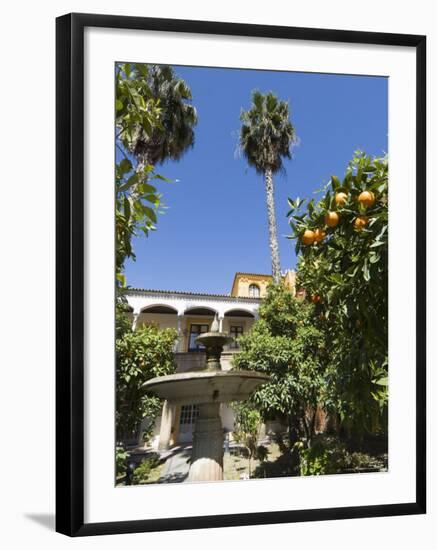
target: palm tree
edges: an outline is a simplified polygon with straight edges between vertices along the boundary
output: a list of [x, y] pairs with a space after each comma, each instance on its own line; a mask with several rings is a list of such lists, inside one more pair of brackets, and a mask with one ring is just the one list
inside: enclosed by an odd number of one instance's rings
[[195, 108], [190, 102], [192, 98], [191, 90], [185, 82], [177, 76], [171, 66], [149, 65], [144, 77], [146, 81], [152, 97], [156, 102], [161, 112], [160, 121], [161, 127], [154, 127], [147, 133], [139, 126], [128, 147], [138, 160], [137, 171], [141, 169], [148, 164], [153, 165], [161, 163], [168, 159], [179, 160], [185, 151], [194, 145], [194, 127], [197, 122], [197, 113]]
[[279, 283], [281, 274], [274, 197], [274, 189], [273, 174], [283, 169], [283, 158], [291, 158], [291, 147], [295, 140], [295, 130], [289, 119], [289, 107], [288, 102], [279, 100], [271, 91], [264, 95], [258, 91], [253, 91], [252, 96], [252, 105], [248, 111], [242, 111], [240, 118], [242, 122], [240, 133], [240, 146], [249, 165], [253, 166], [257, 172], [264, 175], [266, 192], [270, 247], [273, 279], [275, 284]]

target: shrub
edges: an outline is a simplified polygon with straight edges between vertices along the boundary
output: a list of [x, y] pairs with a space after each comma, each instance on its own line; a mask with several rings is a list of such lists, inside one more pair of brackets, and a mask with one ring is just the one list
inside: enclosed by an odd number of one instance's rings
[[144, 391], [143, 384], [151, 378], [168, 374], [175, 370], [173, 348], [178, 333], [172, 329], [161, 330], [152, 326], [143, 326], [134, 331], [130, 329], [124, 332], [121, 337], [116, 339], [117, 375], [117, 406], [116, 411], [117, 437], [119, 441], [134, 436], [143, 417], [149, 417], [152, 423], [161, 406], [161, 401], [156, 397], [149, 395]]
[[260, 412], [263, 418], [274, 415], [279, 415], [286, 419], [289, 427], [289, 436], [293, 441], [305, 438], [310, 441], [315, 432], [316, 407], [322, 402], [326, 393], [324, 346], [321, 331], [316, 327], [312, 315], [315, 306], [298, 301], [284, 284], [269, 286], [267, 294], [259, 310], [259, 320], [255, 322], [250, 332], [239, 338], [240, 352], [234, 359], [235, 367], [245, 370], [254, 370], [268, 374], [271, 379], [252, 394], [251, 402]]
[[366, 470], [380, 471], [386, 468], [386, 462], [383, 457], [363, 452], [350, 452], [346, 445], [336, 437], [323, 435], [318, 435], [314, 440], [311, 447], [306, 447], [304, 442], [299, 442], [294, 446], [299, 450], [300, 466], [300, 474], [304, 476], [343, 473], [351, 473]]
[[319, 437], [314, 439], [313, 443], [311, 447], [305, 448], [303, 442], [296, 443], [296, 447], [299, 449], [300, 465], [300, 474], [303, 476], [330, 474], [338, 473], [345, 469], [347, 465], [347, 453], [344, 445], [337, 438], [329, 437]]
[[259, 445], [256, 450], [256, 458], [261, 462], [263, 462], [267, 460], [269, 452], [267, 447], [263, 445]]
[[117, 446], [116, 449], [116, 476], [117, 478], [125, 474], [126, 466], [127, 459], [129, 458], [129, 453], [125, 450], [123, 446]]
[[138, 484], [145, 483], [149, 478], [151, 473], [160, 463], [159, 455], [155, 454], [142, 460], [140, 464], [135, 468], [133, 476], [133, 483]]

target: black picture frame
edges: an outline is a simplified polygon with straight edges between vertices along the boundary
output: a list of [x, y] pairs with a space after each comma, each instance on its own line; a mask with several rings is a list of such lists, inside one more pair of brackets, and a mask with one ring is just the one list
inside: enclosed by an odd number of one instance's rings
[[[426, 215], [425, 189], [426, 185], [426, 36], [229, 23], [88, 14], [66, 14], [56, 20], [56, 154], [57, 206], [56, 267], [57, 282], [56, 295], [56, 499], [56, 531], [71, 536], [78, 536], [249, 525], [417, 514], [426, 513], [426, 380], [425, 376], [426, 346], [426, 245], [425, 241]], [[416, 497], [414, 502], [380, 505], [190, 517], [181, 517], [100, 523], [84, 523], [84, 236], [84, 31], [85, 27], [167, 31], [171, 32], [307, 40], [316, 41], [401, 46], [415, 49], [417, 65], [416, 82], [416, 293]]]

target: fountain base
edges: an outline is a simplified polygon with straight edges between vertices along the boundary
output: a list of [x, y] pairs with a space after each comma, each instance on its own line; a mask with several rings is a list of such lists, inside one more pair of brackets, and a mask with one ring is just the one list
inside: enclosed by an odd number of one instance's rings
[[193, 447], [190, 470], [189, 469], [188, 481], [215, 481], [223, 479], [223, 443], [224, 439], [221, 419], [219, 413], [219, 404], [213, 403], [199, 405], [199, 415], [196, 422], [193, 437]]
[[231, 340], [227, 334], [219, 332], [219, 324], [216, 316], [210, 331], [201, 335], [195, 340], [205, 346], [207, 358], [207, 369], [200, 371], [189, 371], [155, 378], [148, 381], [143, 385], [144, 389], [153, 393], [173, 405], [179, 405], [190, 404], [199, 406], [199, 415], [196, 422], [193, 435], [193, 447], [188, 481], [212, 481], [223, 480], [223, 447], [224, 437], [221, 419], [219, 414], [220, 404], [235, 401], [244, 401], [261, 385], [269, 382], [269, 376], [260, 372], [236, 370], [226, 371], [221, 370], [220, 357], [224, 344]]

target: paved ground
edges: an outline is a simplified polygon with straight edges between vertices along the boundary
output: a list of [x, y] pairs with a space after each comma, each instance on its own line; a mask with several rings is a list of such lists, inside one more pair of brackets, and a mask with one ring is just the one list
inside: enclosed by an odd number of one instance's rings
[[[179, 446], [167, 451], [168, 457], [166, 461], [161, 475], [157, 483], [181, 483], [187, 479], [189, 468], [189, 463], [191, 456], [192, 446], [188, 445], [186, 446]], [[162, 454], [160, 458], [163, 458]]]
[[[181, 483], [187, 480], [189, 470], [192, 448], [192, 444], [182, 444], [165, 451], [153, 451], [149, 449], [139, 448], [134, 451], [133, 455], [135, 456], [137, 463], [140, 463], [142, 458], [147, 457], [150, 453], [153, 454], [159, 453], [161, 462], [165, 462], [158, 480], [152, 483]], [[237, 480], [238, 479], [247, 479], [249, 476], [248, 460], [236, 452], [238, 445], [233, 442], [224, 454], [224, 469], [225, 479]], [[258, 466], [258, 461], [254, 460], [251, 461], [252, 471]]]

